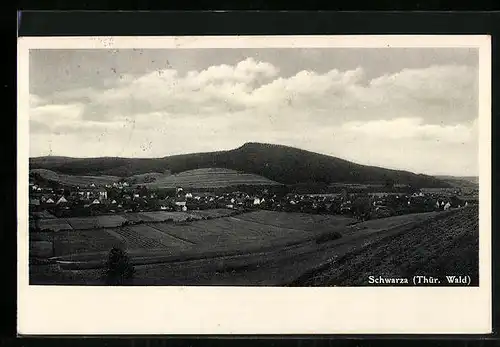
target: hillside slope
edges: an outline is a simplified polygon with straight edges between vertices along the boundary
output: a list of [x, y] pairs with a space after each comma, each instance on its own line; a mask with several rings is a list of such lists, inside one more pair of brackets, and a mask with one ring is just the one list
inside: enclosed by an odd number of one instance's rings
[[224, 168], [262, 176], [274, 181], [286, 184], [293, 184], [309, 182], [317, 182], [328, 184], [340, 182], [359, 183], [385, 183], [389, 181], [404, 184], [410, 184], [416, 187], [450, 187], [449, 184], [432, 176], [420, 175], [405, 171], [384, 169], [379, 167], [367, 166], [358, 164], [334, 157], [286, 146], [256, 143], [247, 143], [242, 146], [233, 150], [214, 152], [189, 154], [150, 159], [106, 158], [74, 158], [63, 160], [59, 158], [53, 160], [48, 157], [34, 158], [30, 159], [30, 168], [44, 168], [67, 174], [80, 175], [111, 175], [124, 177], [149, 172], [161, 172], [168, 170], [174, 173], [203, 168]]
[[450, 184], [451, 186], [459, 188], [478, 188], [479, 182], [479, 177], [465, 177], [445, 176], [436, 176], [437, 178], [442, 180]]
[[62, 174], [46, 169], [30, 169], [30, 175], [36, 175], [42, 179], [47, 181], [56, 182], [63, 185], [68, 186], [84, 186], [89, 185], [93, 183], [97, 186], [104, 186], [108, 184], [111, 184], [120, 180], [120, 177], [112, 176], [101, 175], [97, 176], [86, 176], [72, 175]]
[[367, 278], [371, 275], [393, 278], [405, 277], [410, 279], [416, 275], [437, 276], [444, 280], [441, 285], [446, 283], [444, 279], [446, 275], [467, 275], [471, 277], [471, 285], [475, 286], [479, 284], [479, 211], [477, 206], [473, 206], [443, 213], [431, 219], [416, 223], [412, 228], [397, 235], [384, 238], [360, 248], [356, 251], [339, 258], [312, 271], [299, 278], [294, 285], [303, 286], [348, 286], [369, 285]]
[[278, 183], [258, 175], [242, 173], [234, 170], [215, 168], [208, 168], [204, 169], [198, 169], [186, 171], [173, 175], [167, 176], [163, 176], [155, 181], [154, 182], [142, 184], [143, 186], [157, 188], [174, 188], [178, 187], [193, 188], [216, 188], [243, 185], [267, 185], [265, 186], [277, 185]]

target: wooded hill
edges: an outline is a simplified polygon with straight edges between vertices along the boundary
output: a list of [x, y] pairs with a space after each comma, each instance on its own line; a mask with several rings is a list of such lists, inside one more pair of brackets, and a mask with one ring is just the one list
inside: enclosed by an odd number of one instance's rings
[[395, 170], [357, 164], [343, 159], [286, 146], [280, 145], [257, 143], [247, 143], [242, 146], [233, 150], [170, 156], [162, 158], [115, 158], [111, 157], [93, 158], [46, 157], [30, 158], [30, 169], [42, 168], [55, 171], [59, 173], [73, 175], [104, 175], [125, 177], [152, 172], [164, 172], [168, 170], [173, 174], [189, 170], [204, 168], [224, 168], [262, 176], [271, 180], [285, 184], [314, 183], [330, 184], [335, 183], [357, 183], [408, 184], [414, 187], [450, 187], [449, 183], [432, 176], [412, 173], [407, 171]]

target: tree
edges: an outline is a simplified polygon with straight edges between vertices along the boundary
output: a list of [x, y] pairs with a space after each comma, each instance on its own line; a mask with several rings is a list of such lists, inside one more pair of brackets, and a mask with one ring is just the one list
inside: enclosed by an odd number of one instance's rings
[[352, 206], [352, 210], [356, 218], [363, 220], [369, 219], [369, 217], [371, 210], [370, 198], [368, 197], [360, 196], [362, 197], [358, 197], [353, 201]]
[[124, 285], [131, 284], [135, 273], [135, 269], [130, 263], [129, 257], [125, 251], [119, 248], [115, 247], [110, 250], [104, 273], [104, 280], [107, 285]]

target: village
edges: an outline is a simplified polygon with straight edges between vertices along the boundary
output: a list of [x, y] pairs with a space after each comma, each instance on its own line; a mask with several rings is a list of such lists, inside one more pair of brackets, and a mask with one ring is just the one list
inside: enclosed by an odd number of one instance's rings
[[102, 185], [90, 184], [83, 187], [65, 186], [51, 182], [45, 182], [34, 179], [29, 182], [29, 209], [31, 214], [43, 218], [52, 218], [77, 217], [137, 212], [160, 211], [186, 211], [224, 208], [244, 211], [258, 209], [287, 212], [297, 212], [315, 214], [334, 214], [349, 215], [363, 220], [411, 213], [426, 212], [464, 207], [471, 203], [477, 203], [477, 190], [463, 191], [459, 188], [449, 189], [421, 189], [411, 192], [365, 192], [358, 189], [353, 191], [347, 187], [339, 193], [319, 194], [309, 194], [279, 191], [264, 187], [245, 192], [240, 190], [206, 191], [189, 190], [179, 186], [175, 189], [149, 189], [143, 186], [131, 185], [124, 180], [110, 184]]

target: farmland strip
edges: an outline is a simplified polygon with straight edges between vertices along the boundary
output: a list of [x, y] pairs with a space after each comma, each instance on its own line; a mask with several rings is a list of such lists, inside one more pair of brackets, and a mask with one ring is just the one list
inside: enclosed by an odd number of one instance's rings
[[187, 239], [176, 236], [162, 230], [156, 227], [155, 224], [149, 224], [147, 225], [161, 233], [169, 236], [173, 238], [190, 244], [194, 245], [197, 244]]

